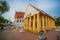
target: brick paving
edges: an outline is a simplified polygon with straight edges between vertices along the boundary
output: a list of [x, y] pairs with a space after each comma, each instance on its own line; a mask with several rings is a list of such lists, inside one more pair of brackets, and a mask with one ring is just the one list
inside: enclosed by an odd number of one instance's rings
[[[36, 40], [38, 38], [38, 34], [32, 33], [33, 32], [26, 31], [22, 33], [21, 33], [19, 28], [15, 28], [15, 29], [8, 30], [0, 31], [0, 40]], [[51, 31], [46, 32], [46, 37], [47, 35], [48, 40], [56, 40], [56, 32], [55, 30], [51, 30]], [[60, 32], [57, 33], [60, 37]]]
[[57, 36], [58, 34], [60, 39], [60, 31], [56, 32], [55, 30], [51, 30], [47, 32], [46, 31], [46, 35], [48, 39], [49, 40], [56, 40], [57, 38]]
[[14, 28], [16, 29], [8, 30], [7, 30], [0, 32], [0, 40], [34, 40], [39, 36], [31, 32], [27, 31], [26, 31], [23, 33], [21, 33], [19, 28]]

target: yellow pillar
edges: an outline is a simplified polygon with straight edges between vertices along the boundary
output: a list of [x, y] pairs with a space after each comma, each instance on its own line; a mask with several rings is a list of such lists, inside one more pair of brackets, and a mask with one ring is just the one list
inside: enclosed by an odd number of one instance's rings
[[33, 17], [33, 30], [35, 33], [36, 28], [35, 30], [35, 14]]
[[23, 23], [23, 27], [25, 30], [25, 18], [22, 20], [24, 20]]
[[28, 18], [26, 18], [25, 22], [26, 20], [26, 30], [28, 30]]
[[49, 16], [48, 18], [48, 30], [50, 30], [50, 24], [49, 26], [50, 22], [49, 24], [50, 20], [49, 22]]
[[40, 24], [41, 26], [39, 14], [37, 14], [37, 32], [41, 31], [40, 30]]
[[46, 16], [44, 16], [44, 28], [46, 31], [46, 27], [47, 23], [46, 24], [47, 20], [46, 22]]
[[52, 28], [52, 24], [51, 21], [52, 23], [50, 16], [49, 18], [49, 27], [50, 31]]
[[[51, 29], [53, 28], [52, 19], [50, 17], [50, 23], [51, 27], [50, 25]], [[51, 26], [51, 24], [52, 24], [52, 25]]]
[[31, 16], [31, 31], [33, 31], [33, 16]]
[[47, 30], [49, 30], [49, 17], [47, 15]]
[[48, 22], [47, 19], [47, 15], [46, 17], [46, 30], [48, 30], [48, 27], [47, 22]]
[[29, 31], [32, 31], [31, 22], [31, 17], [30, 15], [29, 22]]
[[24, 24], [24, 29], [26, 29], [26, 18], [24, 18], [24, 23], [23, 26]]
[[28, 24], [28, 31], [29, 29], [29, 17], [27, 18]]
[[30, 30], [31, 27], [31, 17], [29, 17], [29, 32], [31, 29]]
[[51, 26], [50, 23], [50, 17], [48, 17], [48, 25], [49, 31], [51, 29], [50, 26]]
[[40, 25], [40, 30], [42, 30], [42, 15], [39, 15]]
[[46, 31], [45, 30], [44, 23], [44, 16], [42, 14], [42, 30]]

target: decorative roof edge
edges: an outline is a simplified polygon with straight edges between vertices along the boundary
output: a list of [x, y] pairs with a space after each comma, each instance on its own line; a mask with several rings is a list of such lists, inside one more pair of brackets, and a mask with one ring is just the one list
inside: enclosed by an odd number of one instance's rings
[[51, 16], [47, 14], [47, 13], [40, 9], [30, 4], [28, 4], [37, 10], [41, 12], [41, 11], [45, 13], [41, 13], [48, 16], [54, 20], [55, 19]]

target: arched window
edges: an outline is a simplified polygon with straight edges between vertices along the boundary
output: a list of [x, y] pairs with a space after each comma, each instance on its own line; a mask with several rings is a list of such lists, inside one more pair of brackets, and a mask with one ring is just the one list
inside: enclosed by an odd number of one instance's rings
[[21, 18], [20, 21], [21, 23]]

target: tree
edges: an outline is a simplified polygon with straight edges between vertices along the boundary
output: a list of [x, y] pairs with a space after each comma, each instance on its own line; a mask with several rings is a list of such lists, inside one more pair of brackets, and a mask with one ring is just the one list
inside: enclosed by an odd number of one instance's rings
[[55, 18], [55, 22], [56, 26], [60, 26], [60, 17], [56, 17], [58, 18]]
[[7, 22], [9, 20], [5, 19], [3, 19], [5, 18], [1, 16], [1, 15], [9, 10], [9, 6], [7, 2], [8, 1], [0, 1], [0, 25], [2, 30], [4, 25], [3, 23]]
[[0, 17], [0, 23], [4, 23], [9, 21], [8, 20], [1, 16]]
[[9, 10], [9, 6], [7, 2], [8, 1], [0, 1], [0, 15], [1, 15]]
[[0, 17], [0, 25], [1, 29], [3, 29], [5, 25], [6, 22], [8, 22], [8, 20], [1, 16]]

